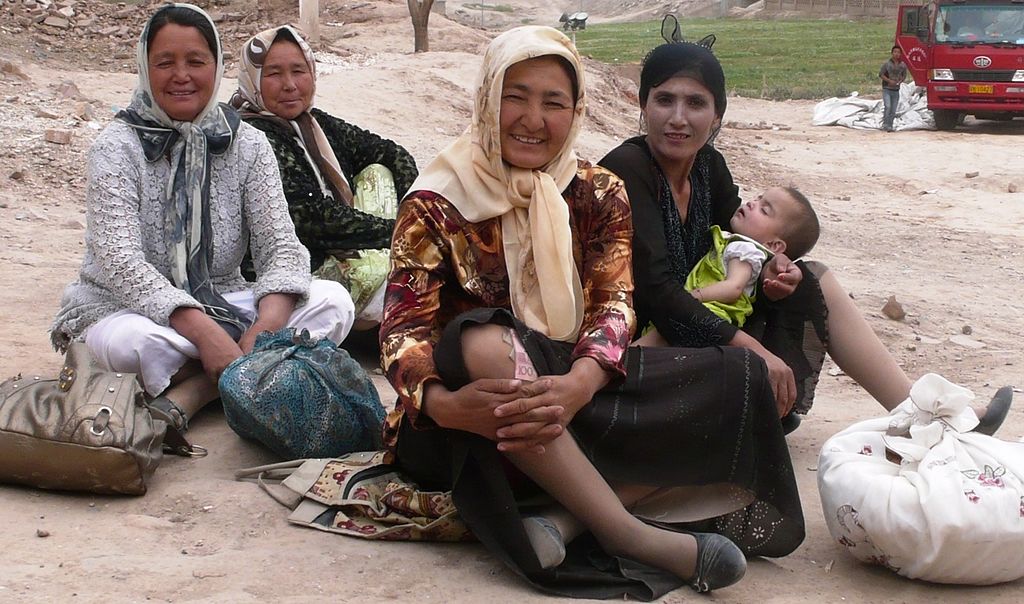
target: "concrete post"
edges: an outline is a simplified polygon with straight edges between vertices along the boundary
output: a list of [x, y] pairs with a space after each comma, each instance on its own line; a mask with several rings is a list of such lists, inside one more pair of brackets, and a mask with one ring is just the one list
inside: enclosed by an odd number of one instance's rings
[[316, 48], [319, 43], [320, 38], [319, 23], [319, 0], [299, 0], [299, 26], [304, 33], [311, 46]]

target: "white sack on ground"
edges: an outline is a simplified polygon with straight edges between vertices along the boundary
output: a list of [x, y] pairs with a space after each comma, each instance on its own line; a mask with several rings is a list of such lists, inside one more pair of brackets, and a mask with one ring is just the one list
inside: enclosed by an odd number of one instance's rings
[[[817, 126], [836, 125], [859, 129], [881, 129], [884, 109], [883, 101], [879, 99], [875, 100], [861, 98], [855, 94], [845, 98], [834, 97], [820, 102], [814, 108], [812, 124]], [[926, 90], [911, 83], [902, 83], [900, 91], [900, 99], [894, 124], [894, 130], [935, 129], [934, 119], [931, 111], [927, 109]]]
[[926, 374], [912, 386], [910, 397], [885, 417], [861, 421], [830, 438], [821, 448], [817, 477], [822, 506], [829, 532], [848, 552], [860, 560], [887, 567], [903, 576], [935, 582], [985, 585], [1016, 580], [1024, 575], [1024, 444], [1008, 442], [972, 431], [979, 422], [969, 404], [975, 395], [935, 374]]

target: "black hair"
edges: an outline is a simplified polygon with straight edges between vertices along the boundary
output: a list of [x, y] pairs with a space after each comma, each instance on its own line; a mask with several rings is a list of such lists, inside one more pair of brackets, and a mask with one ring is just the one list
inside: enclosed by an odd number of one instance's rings
[[902, 48], [898, 45], [893, 45], [890, 52], [893, 50], [895, 50], [899, 49], [901, 52], [902, 54]]
[[156, 11], [147, 25], [146, 38], [146, 45], [147, 49], [151, 46], [158, 32], [167, 24], [175, 24], [180, 26], [196, 28], [206, 41], [211, 52], [216, 59], [219, 55], [219, 51], [216, 32], [211, 21], [198, 11], [181, 6], [167, 5]]
[[275, 43], [282, 40], [292, 42], [299, 46], [299, 42], [294, 35], [291, 30], [284, 27], [281, 27], [277, 32], [271, 44]]
[[800, 191], [793, 186], [781, 187], [797, 204], [799, 208], [790, 222], [786, 225], [784, 237], [786, 244], [785, 254], [792, 260], [799, 259], [811, 251], [818, 240], [820, 235], [820, 222], [808, 198]]
[[662, 44], [651, 51], [644, 60], [641, 75], [638, 95], [641, 107], [645, 107], [651, 89], [660, 85], [672, 78], [681, 76], [693, 78], [704, 85], [713, 94], [715, 111], [718, 117], [723, 117], [727, 104], [724, 72], [719, 61], [709, 49], [697, 44], [683, 42]]
[[534, 59], [549, 58], [556, 59], [558, 64], [563, 69], [571, 84], [573, 107], [579, 102], [580, 90], [576, 70], [571, 61], [564, 56], [552, 54], [546, 54], [527, 58], [517, 62], [520, 62]]

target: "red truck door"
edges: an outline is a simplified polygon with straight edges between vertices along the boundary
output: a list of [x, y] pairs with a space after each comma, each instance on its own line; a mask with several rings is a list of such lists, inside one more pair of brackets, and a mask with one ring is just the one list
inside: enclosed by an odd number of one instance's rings
[[932, 5], [901, 5], [899, 9], [895, 43], [902, 49], [904, 60], [916, 84], [923, 86], [927, 81], [930, 64], [929, 52]]

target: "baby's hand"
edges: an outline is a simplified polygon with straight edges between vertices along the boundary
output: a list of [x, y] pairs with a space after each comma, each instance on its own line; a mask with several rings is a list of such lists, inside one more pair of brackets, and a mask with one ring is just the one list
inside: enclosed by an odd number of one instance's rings
[[773, 256], [765, 265], [762, 271], [762, 289], [766, 297], [774, 302], [787, 297], [793, 293], [802, 279], [802, 273], [797, 265], [793, 262], [782, 252]]

